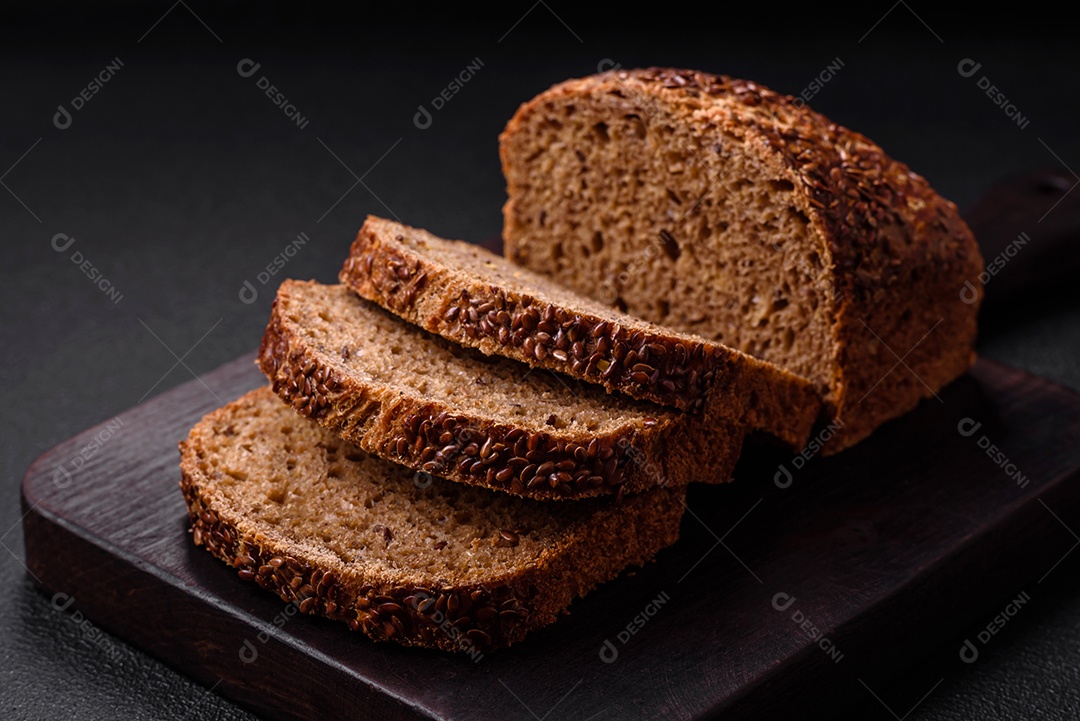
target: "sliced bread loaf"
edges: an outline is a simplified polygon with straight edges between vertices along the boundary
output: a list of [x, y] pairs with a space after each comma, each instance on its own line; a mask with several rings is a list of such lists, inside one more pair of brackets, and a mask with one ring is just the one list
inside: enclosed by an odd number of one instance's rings
[[189, 509], [194, 541], [236, 568], [241, 579], [254, 581], [305, 612], [338, 620], [376, 640], [478, 654], [518, 642], [530, 631], [554, 622], [573, 600], [632, 565], [642, 565], [677, 539], [685, 490], [659, 489], [614, 503], [611, 498], [568, 504], [556, 514], [545, 504], [433, 478], [415, 478], [411, 471], [368, 455], [291, 411], [264, 387], [206, 416], [181, 444], [181, 487]]
[[[982, 262], [976, 243], [953, 203], [942, 198], [922, 178], [863, 136], [834, 123], [795, 100], [753, 83], [699, 72], [655, 69], [611, 72], [561, 83], [521, 106], [499, 139], [508, 193], [503, 215], [506, 257], [575, 290], [643, 318], [717, 341], [770, 361], [815, 382], [833, 420], [829, 452], [852, 444], [966, 371], [973, 361]], [[960, 295], [968, 282], [979, 289], [975, 298]]]
[[436, 237], [432, 233], [376, 217], [367, 218], [338, 277], [355, 291], [417, 325], [460, 344], [566, 374], [633, 396], [694, 412], [704, 410], [706, 419], [746, 420], [750, 429], [767, 431], [799, 450], [806, 442], [821, 405], [812, 383], [766, 362], [701, 338], [648, 323], [574, 292], [473, 244]]
[[427, 473], [534, 498], [561, 499], [641, 491], [660, 485], [684, 485], [692, 481], [727, 482], [741, 450], [745, 430], [741, 423], [702, 423], [691, 415], [605, 391], [599, 387], [531, 368], [508, 359], [486, 356], [423, 331], [359, 297], [344, 286], [286, 280], [280, 286], [259, 352], [259, 363], [277, 393], [295, 409], [368, 452]]

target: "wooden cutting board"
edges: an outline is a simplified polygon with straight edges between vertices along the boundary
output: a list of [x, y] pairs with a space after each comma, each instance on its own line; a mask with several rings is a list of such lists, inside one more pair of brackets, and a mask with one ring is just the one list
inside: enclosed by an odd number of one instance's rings
[[1080, 528], [1080, 396], [1040, 378], [982, 360], [972, 374], [839, 457], [802, 463], [788, 456], [746, 459], [731, 486], [693, 487], [680, 542], [643, 570], [626, 574], [573, 605], [569, 616], [513, 648], [479, 658], [373, 643], [337, 624], [301, 615], [191, 544], [179, 484], [177, 443], [203, 414], [263, 382], [250, 355], [153, 399], [52, 449], [31, 466], [22, 484], [27, 565], [55, 607], [85, 617], [206, 685], [267, 717], [282, 719], [582, 719], [755, 717], [818, 705], [835, 710], [838, 700], [867, 697], [880, 674], [909, 662], [972, 622], [990, 618], [1010, 599], [1036, 590], [1079, 541], [1069, 528]]

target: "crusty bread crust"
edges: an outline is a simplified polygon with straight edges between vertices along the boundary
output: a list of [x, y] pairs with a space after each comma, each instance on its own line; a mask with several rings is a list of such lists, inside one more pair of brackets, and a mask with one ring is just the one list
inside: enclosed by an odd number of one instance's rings
[[[665, 108], [665, 115], [728, 147], [739, 147], [777, 179], [793, 185], [792, 198], [819, 242], [822, 264], [830, 279], [831, 358], [821, 360], [829, 366], [822, 389], [829, 417], [838, 421], [826, 450], [833, 453], [857, 442], [887, 420], [901, 415], [966, 371], [974, 361], [977, 311], [983, 293], [978, 278], [983, 263], [974, 239], [953, 203], [936, 194], [926, 180], [890, 157], [868, 138], [834, 123], [790, 98], [748, 81], [687, 70], [654, 68], [614, 71], [558, 84], [520, 107], [500, 138], [501, 159], [506, 177], [524, 177], [529, 159], [510, 153], [510, 140], [526, 130], [529, 118], [586, 96], [612, 95], [624, 99], [629, 113], [638, 99]], [[504, 236], [507, 258], [520, 259], [516, 205], [519, 200], [514, 183], [508, 183]], [[979, 298], [962, 302], [960, 292], [967, 280], [976, 285]]]
[[[636, 319], [562, 289], [551, 289], [551, 281], [512, 264], [482, 248], [459, 241], [449, 241], [396, 222], [369, 216], [358, 234], [338, 278], [364, 298], [377, 303], [414, 324], [457, 343], [561, 373], [634, 397], [697, 413], [705, 409], [705, 422], [739, 422], [774, 435], [798, 451], [807, 441], [821, 405], [812, 383], [766, 362], [696, 336], [678, 332]], [[450, 253], [473, 255], [486, 274], [456, 263]]]
[[[339, 355], [313, 345], [303, 327], [290, 318], [292, 308], [303, 304], [304, 289], [319, 284], [288, 280], [280, 285], [257, 360], [276, 393], [296, 410], [369, 453], [418, 470], [457, 481], [539, 499], [577, 499], [609, 494], [637, 493], [660, 485], [683, 486], [692, 481], [721, 482], [729, 481], [747, 432], [741, 423], [701, 423], [691, 416], [643, 402], [641, 414], [627, 417], [613, 433], [591, 433], [552, 427], [540, 433], [487, 414], [466, 404], [452, 406], [418, 393], [394, 388], [345, 371]], [[366, 302], [340, 288], [356, 307], [346, 322], [356, 324], [357, 339], [368, 337], [362, 322]], [[426, 335], [416, 343], [446, 343], [443, 339]], [[384, 312], [371, 306], [367, 312]]]
[[[267, 524], [258, 523], [232, 506], [213, 448], [224, 441], [222, 431], [242, 416], [259, 412], [272, 419], [280, 403], [267, 388], [261, 388], [207, 415], [180, 444], [182, 477], [180, 484], [189, 511], [193, 541], [236, 569], [241, 580], [252, 581], [298, 607], [300, 612], [337, 620], [375, 640], [475, 654], [501, 648], [522, 640], [531, 631], [554, 622], [574, 600], [600, 583], [614, 578], [628, 566], [641, 566], [663, 548], [676, 542], [684, 503], [685, 489], [660, 489], [617, 502], [593, 501], [588, 512], [578, 515], [538, 558], [524, 558], [512, 574], [494, 574], [480, 582], [461, 583], [453, 578], [429, 578], [419, 582], [415, 576], [376, 573], [362, 562], [339, 562], [331, 553], [308, 553], [309, 538], [301, 545]], [[311, 507], [312, 518], [321, 515], [319, 507]]]

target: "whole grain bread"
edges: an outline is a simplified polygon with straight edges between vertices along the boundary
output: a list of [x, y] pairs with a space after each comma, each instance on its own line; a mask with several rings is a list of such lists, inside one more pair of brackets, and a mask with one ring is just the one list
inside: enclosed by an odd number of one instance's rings
[[556, 515], [547, 504], [430, 478], [418, 481], [410, 471], [366, 454], [291, 411], [267, 388], [260, 388], [206, 416], [181, 444], [181, 487], [188, 506], [194, 542], [237, 569], [240, 579], [256, 582], [307, 613], [342, 621], [373, 639], [468, 653], [473, 656], [520, 641], [528, 632], [551, 623], [579, 596], [631, 566], [640, 566], [677, 539], [685, 489], [659, 489], [615, 503], [609, 498], [569, 504]]
[[703, 414], [707, 422], [744, 421], [750, 429], [768, 432], [798, 450], [806, 443], [821, 405], [813, 384], [769, 363], [701, 338], [645, 322], [570, 290], [475, 245], [443, 238], [390, 220], [369, 216], [360, 230], [338, 278], [363, 297], [377, 303], [416, 325], [460, 344], [558, 372], [631, 396]]
[[627, 397], [504, 358], [490, 357], [430, 334], [352, 293], [346, 286], [287, 280], [279, 288], [257, 360], [278, 395], [298, 411], [366, 451], [425, 473], [534, 498], [563, 499], [639, 492], [660, 485], [682, 486], [692, 481], [721, 482], [729, 481], [746, 432], [742, 423], [703, 423], [692, 415]]
[[[614, 71], [558, 84], [520, 107], [500, 137], [500, 152], [509, 194], [504, 209], [505, 256], [568, 287], [643, 318], [737, 348], [815, 381], [830, 417], [828, 452], [853, 444], [966, 371], [973, 362], [982, 261], [974, 239], [953, 204], [939, 196], [925, 180], [864, 136], [834, 123], [795, 100], [751, 82], [694, 71], [651, 68]], [[965, 288], [968, 282], [979, 290], [974, 299]]]

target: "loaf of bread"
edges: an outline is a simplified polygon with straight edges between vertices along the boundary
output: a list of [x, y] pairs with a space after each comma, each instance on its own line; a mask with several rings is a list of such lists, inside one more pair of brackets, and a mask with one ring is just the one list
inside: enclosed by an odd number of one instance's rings
[[746, 428], [740, 423], [700, 423], [695, 416], [628, 397], [503, 358], [489, 357], [425, 332], [352, 293], [347, 287], [287, 280], [280, 285], [257, 360], [277, 393], [296, 410], [367, 452], [411, 468], [461, 482], [540, 499], [573, 499], [613, 493], [634, 493], [658, 486], [681, 486], [693, 481], [728, 482], [742, 447]]
[[264, 387], [206, 416], [181, 444], [182, 491], [189, 510], [194, 542], [237, 569], [238, 576], [272, 591], [304, 612], [342, 621], [373, 639], [468, 653], [473, 656], [520, 641], [530, 631], [552, 623], [579, 596], [631, 566], [640, 566], [676, 540], [684, 507], [684, 488], [658, 489], [614, 503], [610, 498], [561, 505], [557, 514], [547, 504], [426, 477], [368, 455], [293, 412]]
[[392, 221], [368, 217], [334, 286], [286, 280], [279, 289], [257, 361], [272, 383], [206, 416], [181, 444], [181, 483], [196, 543], [304, 612], [341, 621], [375, 640], [478, 654], [507, 646], [555, 620], [576, 598], [676, 541], [688, 482], [727, 482], [749, 432], [763, 431], [798, 450], [808, 441], [818, 418], [829, 424], [815, 436], [829, 454], [852, 445], [964, 372], [973, 360], [982, 259], [954, 205], [867, 139], [755, 83], [689, 71], [654, 69], [612, 72], [559, 84], [521, 107], [499, 139], [509, 198], [504, 208], [505, 258]]
[[744, 422], [749, 429], [767, 432], [799, 451], [806, 442], [821, 405], [814, 386], [805, 379], [760, 360], [696, 336], [651, 324], [564, 288], [481, 247], [460, 241], [442, 239], [428, 232], [385, 219], [367, 217], [340, 272], [339, 279], [363, 297], [377, 303], [418, 326], [457, 343], [585, 380], [631, 396], [702, 414], [704, 423]]
[[561, 83], [521, 106], [500, 137], [500, 153], [509, 196], [504, 208], [505, 255], [516, 263], [635, 316], [738, 348], [812, 380], [825, 400], [829, 452], [850, 446], [966, 371], [973, 361], [978, 302], [962, 302], [960, 292], [968, 281], [978, 287], [982, 262], [974, 239], [952, 203], [939, 196], [924, 179], [862, 135], [838, 125], [790, 98], [751, 82], [693, 71], [651, 69], [611, 72]]

